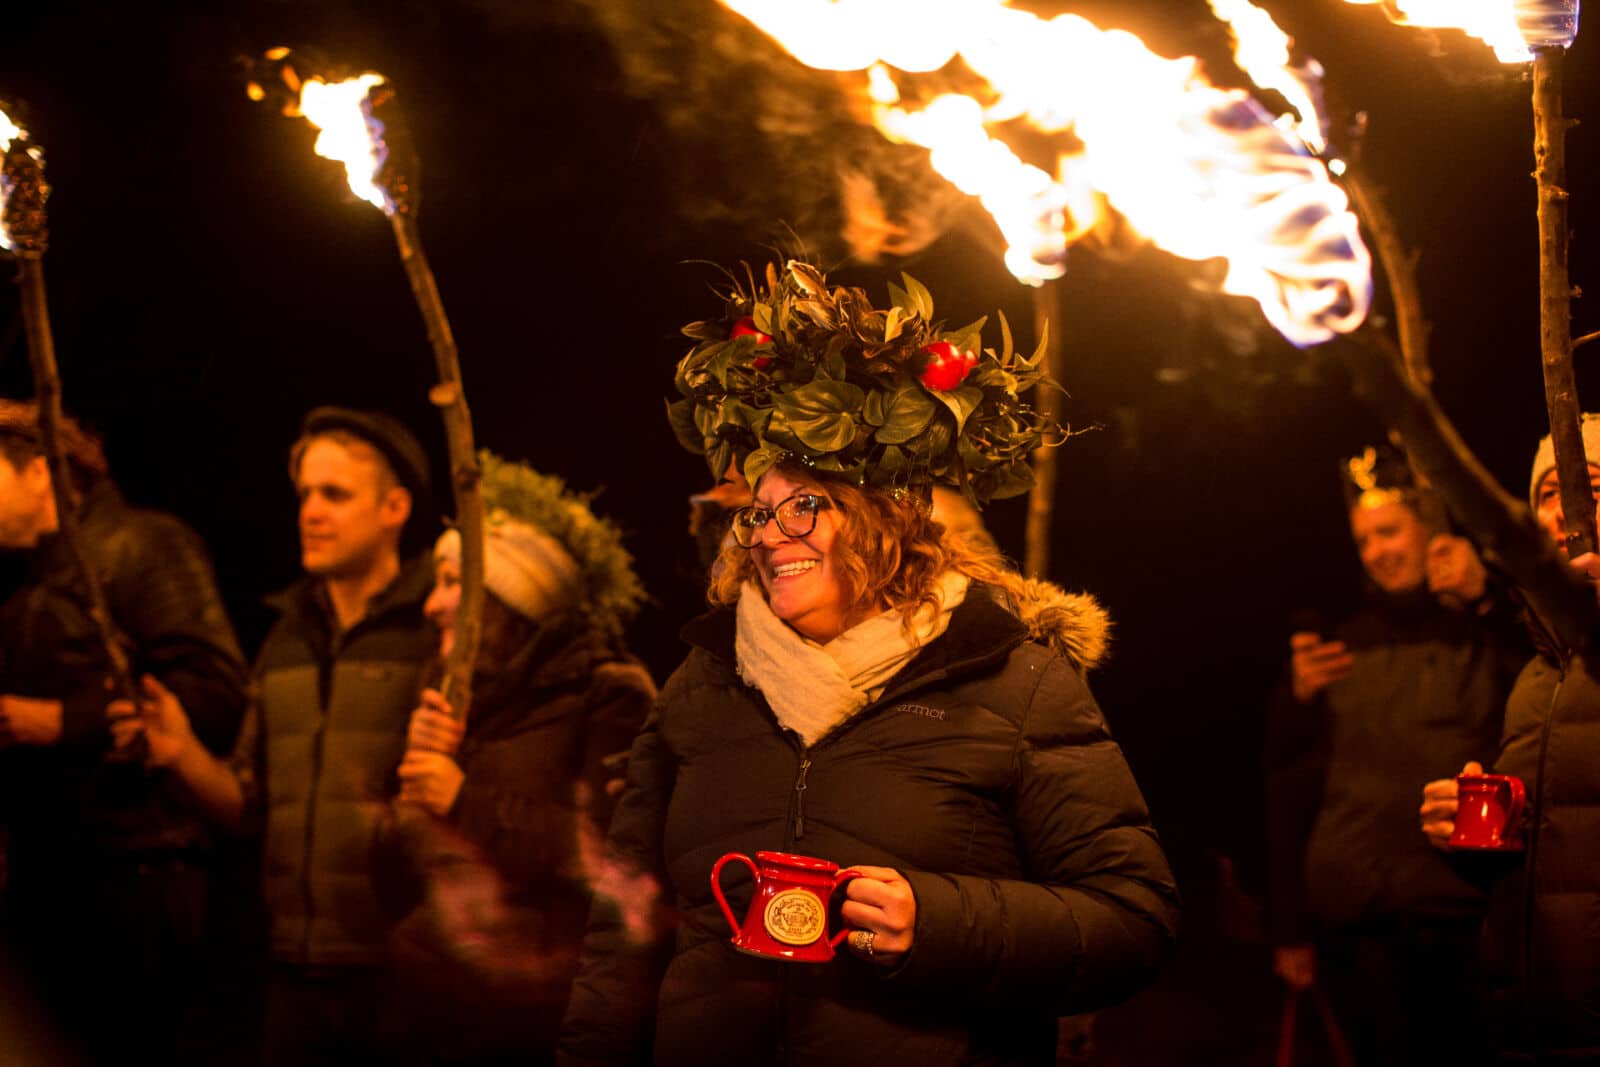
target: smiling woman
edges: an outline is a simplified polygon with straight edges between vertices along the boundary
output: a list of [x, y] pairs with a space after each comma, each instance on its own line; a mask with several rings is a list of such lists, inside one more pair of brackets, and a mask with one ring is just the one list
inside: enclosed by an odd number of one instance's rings
[[[1138, 789], [1083, 679], [1105, 649], [1109, 621], [1094, 600], [1022, 578], [976, 536], [951, 532], [932, 517], [931, 490], [939, 482], [979, 501], [1027, 489], [1027, 453], [1060, 433], [1020, 398], [1042, 373], [1010, 347], [980, 352], [982, 323], [949, 332], [932, 320], [932, 297], [909, 277], [889, 310], [875, 310], [860, 290], [830, 289], [814, 268], [793, 262], [729, 293], [723, 320], [685, 329], [700, 342], [679, 365], [674, 428], [717, 474], [734, 464], [754, 486], [753, 502], [736, 513], [707, 594], [714, 609], [684, 630], [692, 647], [633, 746], [605, 866], [633, 884], [669, 886], [681, 929], [640, 938], [622, 906], [595, 911], [563, 1036], [573, 1061], [758, 1062], [784, 1049], [789, 1059], [837, 1063], [1053, 1063], [1057, 1017], [1123, 998], [1145, 981], [1170, 947], [1176, 920], [1176, 891]], [[798, 964], [737, 949], [725, 939], [709, 876], [726, 852], [800, 853], [851, 870], [834, 928], [849, 954]], [[727, 890], [743, 911], [752, 886], [730, 882]]]

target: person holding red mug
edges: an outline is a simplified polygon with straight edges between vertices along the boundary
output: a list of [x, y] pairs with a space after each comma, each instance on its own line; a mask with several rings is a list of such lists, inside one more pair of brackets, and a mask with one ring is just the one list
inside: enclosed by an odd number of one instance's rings
[[1509, 601], [1468, 540], [1452, 532], [1438, 495], [1415, 480], [1405, 454], [1385, 444], [1346, 459], [1340, 466], [1346, 517], [1364, 578], [1356, 610], [1326, 625], [1306, 613], [1291, 628], [1289, 669], [1267, 709], [1265, 756], [1268, 928], [1275, 972], [1292, 992], [1315, 988], [1325, 996], [1362, 1067], [1449, 1062], [1465, 1067], [1483, 1042], [1470, 1017], [1443, 1029], [1435, 1021], [1471, 1000], [1477, 934], [1486, 905], [1485, 890], [1414, 833], [1415, 785], [1494, 745], [1500, 735], [1505, 700], [1529, 650]]
[[1178, 905], [1174, 881], [1138, 788], [1083, 678], [1106, 648], [1107, 616], [1091, 599], [1021, 578], [992, 551], [932, 519], [931, 484], [942, 481], [981, 500], [1025, 490], [1031, 450], [1060, 439], [1059, 429], [1019, 399], [1043, 374], [1009, 345], [979, 354], [979, 324], [953, 331], [932, 320], [931, 296], [913, 281], [882, 311], [859, 289], [830, 288], [815, 267], [794, 260], [730, 290], [722, 319], [685, 328], [699, 342], [678, 365], [679, 400], [669, 413], [681, 443], [705, 454], [713, 476], [736, 462], [754, 489], [711, 571], [710, 611], [683, 630], [691, 648], [634, 744], [602, 867], [660, 887], [678, 926], [670, 938], [628, 921], [627, 892], [594, 912], [563, 1030], [562, 1055], [571, 1063], [1053, 1064], [1059, 1015], [1089, 1011], [1132, 994], [1151, 976], [1174, 942]]
[[[1530, 611], [1529, 619], [1539, 653], [1522, 671], [1507, 703], [1504, 734], [1489, 777], [1481, 761], [1466, 762], [1460, 777], [1435, 780], [1425, 785], [1420, 813], [1422, 830], [1431, 843], [1473, 866], [1480, 880], [1492, 886], [1480, 949], [1489, 1018], [1495, 1028], [1495, 1045], [1508, 1062], [1600, 1062], [1600, 895], [1600, 717], [1600, 674], [1592, 662], [1600, 629], [1600, 612], [1592, 601], [1583, 636], [1565, 642]], [[1550, 437], [1544, 438], [1535, 457], [1529, 490], [1535, 518], [1575, 577], [1600, 589], [1600, 557], [1592, 553], [1566, 559], [1566, 530]], [[1484, 847], [1493, 836], [1463, 825], [1462, 792], [1471, 786], [1479, 797], [1484, 780], [1498, 778], [1520, 782], [1526, 803], [1504, 817], [1511, 838], [1500, 847]], [[1587, 414], [1580, 423], [1591, 485], [1600, 496], [1600, 416]]]

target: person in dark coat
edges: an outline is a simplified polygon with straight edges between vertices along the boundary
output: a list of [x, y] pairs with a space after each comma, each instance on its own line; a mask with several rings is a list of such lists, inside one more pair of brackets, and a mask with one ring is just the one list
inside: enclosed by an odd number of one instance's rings
[[[539, 1063], [551, 1060], [592, 897], [586, 863], [608, 823], [622, 761], [657, 694], [648, 673], [625, 649], [621, 634], [645, 597], [617, 529], [555, 478], [484, 453], [481, 459], [486, 517], [483, 628], [464, 733], [440, 691], [427, 689], [410, 722], [410, 746], [398, 769], [402, 800], [415, 802], [444, 822], [411, 848], [422, 875], [422, 896], [392, 940], [419, 1046], [436, 1063]], [[454, 646], [460, 587], [460, 533], [450, 529], [435, 547], [435, 586], [424, 608], [441, 632], [441, 658]]]
[[1470, 1012], [1447, 1028], [1435, 1022], [1472, 1003], [1476, 932], [1485, 906], [1484, 893], [1451, 862], [1413, 832], [1414, 787], [1489, 746], [1499, 734], [1505, 697], [1527, 652], [1509, 602], [1494, 587], [1470, 542], [1446, 532], [1438, 498], [1414, 487], [1402, 456], [1392, 450], [1370, 450], [1345, 464], [1349, 521], [1367, 580], [1360, 609], [1326, 635], [1303, 631], [1291, 635], [1291, 673], [1269, 709], [1267, 746], [1269, 911], [1276, 973], [1293, 989], [1323, 986], [1361, 1064], [1472, 1061], [1484, 1039]]
[[[700, 323], [686, 331], [703, 341], [679, 365], [680, 405], [671, 414], [684, 442], [706, 452], [714, 474], [736, 460], [755, 490], [713, 572], [710, 612], [684, 630], [691, 647], [630, 753], [627, 780], [607, 844], [608, 894], [597, 903], [563, 1030], [562, 1055], [568, 1063], [1048, 1064], [1054, 1061], [1057, 1015], [1095, 1009], [1137, 991], [1169, 952], [1176, 931], [1177, 892], [1138, 788], [1083, 679], [1106, 647], [1107, 616], [1091, 599], [1023, 580], [997, 557], [945, 532], [931, 517], [927, 492], [935, 476], [983, 498], [1026, 487], [1017, 466], [1053, 430], [1018, 398], [1041, 375], [1009, 350], [976, 355], [977, 328], [945, 332], [931, 322], [931, 298], [916, 285], [892, 313], [873, 310], [861, 290], [831, 289], [812, 267], [791, 261], [759, 291], [732, 290], [724, 323]], [[837, 895], [846, 948], [826, 963], [795, 963], [736, 951], [708, 879], [720, 855], [761, 851], [803, 854], [860, 871]], [[750, 906], [751, 878], [724, 877], [735, 916]], [[729, 335], [745, 315], [775, 332]], [[674, 916], [676, 935], [666, 935], [650, 920]], [[955, 394], [966, 378], [997, 388]], [[643, 889], [661, 887], [653, 910]]]
[[[205, 940], [215, 844], [203, 819], [189, 809], [178, 782], [113, 753], [111, 659], [91, 615], [89, 591], [61, 527], [51, 474], [43, 450], [37, 403], [0, 399], [0, 548], [26, 554], [26, 574], [0, 607], [0, 822], [7, 836], [2, 911], [5, 931], [25, 979], [46, 1010], [45, 1019], [92, 1059], [111, 1054], [203, 1055]], [[76, 515], [83, 554], [105, 598], [112, 633], [136, 677], [157, 678], [192, 706], [197, 742], [216, 754], [230, 750], [246, 705], [246, 667], [217, 588], [209, 556], [197, 534], [173, 516], [127, 505], [111, 478], [99, 442], [68, 418], [59, 429], [79, 499]], [[142, 1025], [158, 998], [161, 1006], [177, 1005], [185, 1024], [172, 1031], [150, 1031]]]
[[[1531, 611], [1528, 615], [1538, 653], [1518, 677], [1506, 707], [1503, 738], [1479, 751], [1492, 754], [1491, 771], [1521, 778], [1526, 790], [1522, 852], [1488, 854], [1462, 851], [1451, 854], [1492, 889], [1480, 949], [1494, 1047], [1506, 1064], [1571, 1064], [1600, 1062], [1600, 857], [1600, 675], [1593, 663], [1600, 621], [1597, 610], [1583, 647], [1564, 647]], [[1529, 490], [1536, 520], [1565, 559], [1566, 531], [1550, 438], [1545, 437], [1535, 457]], [[1433, 845], [1447, 853], [1458, 807], [1455, 777], [1428, 782], [1420, 811], [1423, 832]], [[1584, 415], [1582, 433], [1592, 489], [1600, 491], [1600, 415]], [[1600, 557], [1590, 552], [1570, 560], [1574, 574], [1600, 589]], [[1466, 761], [1461, 773], [1483, 773], [1483, 759]]]
[[289, 472], [298, 496], [301, 561], [306, 575], [270, 601], [280, 614], [258, 653], [247, 718], [229, 760], [218, 760], [197, 740], [186, 702], [156, 685], [138, 715], [119, 724], [130, 735], [144, 736], [148, 763], [181, 780], [195, 807], [235, 833], [261, 833], [261, 891], [266, 913], [268, 963], [260, 1034], [264, 1062], [283, 1064], [386, 1060], [396, 1055], [407, 1022], [389, 1003], [388, 923], [377, 894], [372, 869], [377, 835], [394, 797], [394, 770], [405, 750], [408, 722], [437, 634], [421, 610], [431, 584], [428, 561], [400, 556], [401, 532], [429, 486], [427, 454], [402, 422], [384, 413], [328, 406], [309, 411], [290, 453]]

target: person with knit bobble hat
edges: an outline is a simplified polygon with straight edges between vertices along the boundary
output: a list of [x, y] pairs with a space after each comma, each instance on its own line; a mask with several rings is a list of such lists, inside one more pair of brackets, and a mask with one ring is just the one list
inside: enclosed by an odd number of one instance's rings
[[[1523, 847], [1518, 851], [1475, 853], [1450, 848], [1458, 806], [1458, 781], [1452, 777], [1424, 785], [1420, 824], [1429, 841], [1492, 888], [1479, 947], [1487, 1011], [1501, 1063], [1600, 1063], [1600, 867], [1594, 859], [1600, 852], [1600, 672], [1594, 664], [1600, 612], [1590, 616], [1586, 640], [1568, 648], [1530, 612], [1526, 613], [1538, 653], [1520, 674], [1507, 702], [1503, 735], [1488, 770], [1521, 779], [1527, 794], [1521, 829]], [[1545, 437], [1536, 452], [1528, 491], [1535, 519], [1565, 560], [1566, 532], [1551, 438]], [[1600, 499], [1600, 415], [1588, 414], [1580, 422], [1590, 484]], [[1567, 561], [1575, 576], [1600, 589], [1600, 556], [1590, 552]], [[1483, 774], [1485, 765], [1476, 759], [1463, 766], [1462, 774]]]
[[[394, 940], [407, 980], [407, 1006], [431, 1063], [540, 1062], [552, 1054], [592, 895], [585, 864], [610, 818], [611, 780], [656, 696], [645, 668], [624, 649], [621, 631], [645, 597], [617, 530], [556, 479], [484, 452], [482, 459], [485, 505], [483, 634], [473, 673], [472, 700], [463, 728], [438, 690], [427, 688], [411, 718], [407, 752], [399, 767], [400, 794], [447, 823], [425, 848], [412, 850], [426, 888]], [[440, 661], [452, 649], [460, 588], [461, 535], [453, 528], [439, 538], [434, 551], [435, 583], [424, 609], [440, 631]]]

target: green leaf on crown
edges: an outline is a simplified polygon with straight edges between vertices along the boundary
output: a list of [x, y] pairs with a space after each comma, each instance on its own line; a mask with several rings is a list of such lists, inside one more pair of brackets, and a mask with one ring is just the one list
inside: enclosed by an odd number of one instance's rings
[[970, 384], [964, 384], [957, 389], [946, 391], [924, 389], [924, 395], [930, 394], [944, 404], [954, 414], [956, 421], [955, 431], [958, 435], [965, 429], [966, 421], [973, 411], [982, 403], [983, 395], [982, 390]]
[[749, 453], [744, 462], [743, 473], [746, 480], [752, 486], [757, 484], [762, 476], [782, 459], [784, 454], [781, 450], [768, 446], [763, 446]]
[[724, 476], [733, 460], [734, 454], [734, 446], [732, 442], [725, 440], [719, 440], [706, 452], [707, 464], [713, 478], [719, 481]]
[[982, 329], [987, 320], [986, 316], [954, 331], [948, 331], [943, 334], [943, 338], [951, 343], [961, 352], [982, 353]]
[[862, 419], [869, 427], [881, 427], [887, 421], [885, 393], [874, 389], [867, 392], [862, 411]]
[[[874, 435], [876, 440], [886, 445], [899, 445], [910, 441], [925, 430], [937, 411], [935, 404], [920, 385], [907, 381], [894, 393], [890, 395], [884, 405], [885, 411], [882, 423]], [[881, 395], [875, 392], [873, 396]]]
[[699, 429], [695, 405], [692, 399], [685, 398], [667, 403], [668, 421], [679, 444], [688, 451], [698, 454], [704, 452], [704, 436]]
[[757, 303], [752, 310], [751, 317], [757, 330], [769, 335], [776, 333], [773, 327], [772, 310], [769, 304]]

